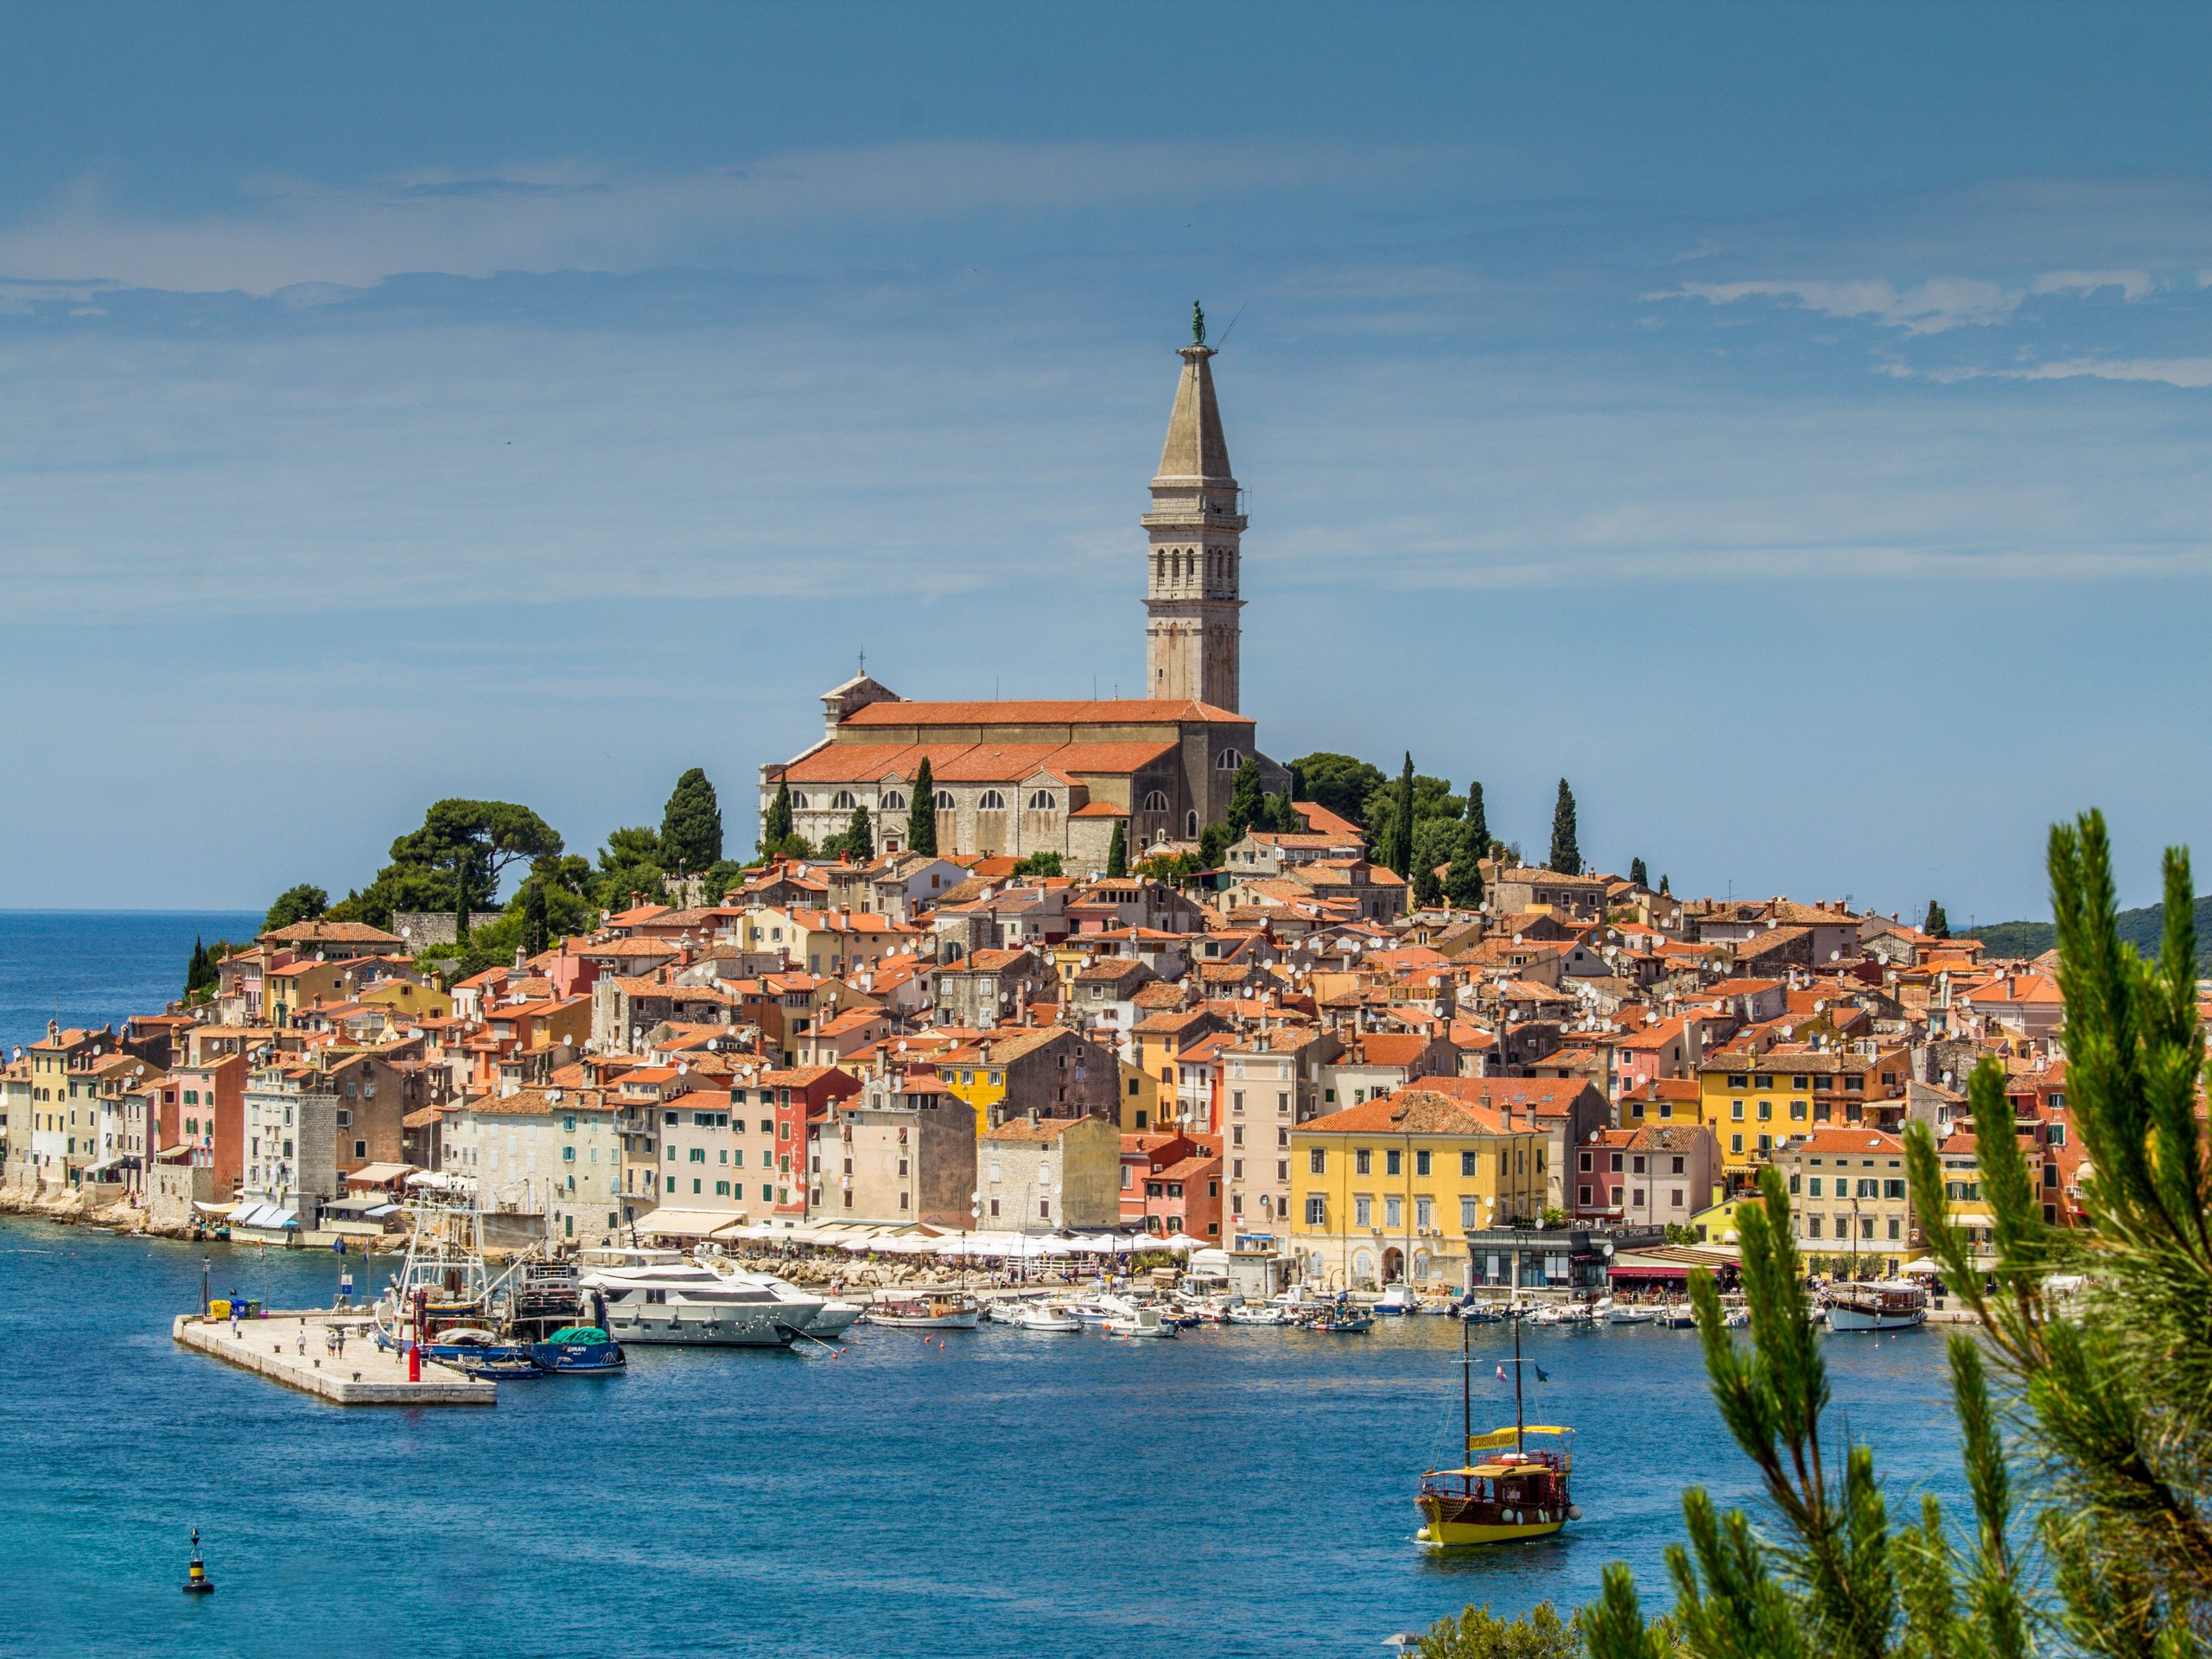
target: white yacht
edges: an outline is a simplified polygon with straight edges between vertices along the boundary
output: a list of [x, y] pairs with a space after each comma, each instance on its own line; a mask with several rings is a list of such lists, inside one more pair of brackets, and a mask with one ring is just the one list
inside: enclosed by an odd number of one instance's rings
[[635, 1252], [632, 1255], [668, 1255], [671, 1260], [590, 1268], [582, 1278], [584, 1287], [599, 1291], [606, 1301], [609, 1334], [621, 1343], [711, 1346], [787, 1346], [800, 1335], [817, 1336], [814, 1321], [824, 1312], [825, 1302], [770, 1277], [737, 1272], [725, 1273], [685, 1262], [673, 1252]]

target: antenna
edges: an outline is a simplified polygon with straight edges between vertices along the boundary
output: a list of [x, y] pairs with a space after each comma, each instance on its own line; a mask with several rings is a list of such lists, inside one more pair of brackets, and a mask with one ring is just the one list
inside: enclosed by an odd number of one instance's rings
[[1232, 332], [1244, 308], [1248, 307], [1249, 303], [1249, 300], [1239, 306], [1238, 311], [1232, 316], [1230, 324], [1224, 330], [1214, 349], [1217, 353], [1224, 347], [1228, 338]]

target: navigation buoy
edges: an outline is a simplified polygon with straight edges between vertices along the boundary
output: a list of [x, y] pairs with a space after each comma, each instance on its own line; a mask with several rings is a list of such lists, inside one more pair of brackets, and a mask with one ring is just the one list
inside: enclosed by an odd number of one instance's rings
[[216, 1586], [207, 1577], [200, 1550], [200, 1535], [196, 1527], [191, 1532], [192, 1554], [188, 1570], [188, 1579], [181, 1586], [182, 1592], [190, 1595], [203, 1595], [213, 1592]]

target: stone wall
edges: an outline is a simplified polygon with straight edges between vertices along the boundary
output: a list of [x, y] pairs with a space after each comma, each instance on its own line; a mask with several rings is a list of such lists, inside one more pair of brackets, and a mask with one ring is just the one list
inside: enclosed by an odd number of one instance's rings
[[[450, 945], [455, 944], [455, 916], [453, 912], [394, 912], [389, 930], [406, 941], [408, 949], [414, 953], [433, 945]], [[472, 930], [497, 920], [500, 912], [472, 912], [468, 920]]]

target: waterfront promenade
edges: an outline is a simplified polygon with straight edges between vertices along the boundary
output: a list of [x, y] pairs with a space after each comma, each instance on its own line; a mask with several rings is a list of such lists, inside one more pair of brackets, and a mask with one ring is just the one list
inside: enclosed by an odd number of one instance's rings
[[[381, 1350], [361, 1331], [363, 1319], [357, 1313], [336, 1320], [327, 1312], [279, 1312], [238, 1324], [184, 1313], [172, 1322], [172, 1337], [183, 1346], [337, 1405], [411, 1407], [493, 1404], [497, 1397], [497, 1385], [430, 1362], [424, 1363], [420, 1377], [410, 1380], [405, 1358]], [[345, 1328], [348, 1338], [343, 1352], [332, 1349], [328, 1337], [334, 1325]]]

